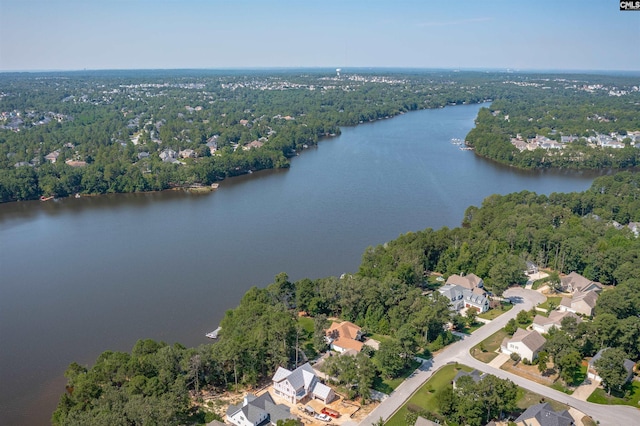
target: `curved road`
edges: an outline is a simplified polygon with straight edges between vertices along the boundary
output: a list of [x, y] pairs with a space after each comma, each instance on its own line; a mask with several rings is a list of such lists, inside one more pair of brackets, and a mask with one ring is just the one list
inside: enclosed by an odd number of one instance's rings
[[640, 425], [640, 410], [627, 406], [610, 406], [595, 404], [576, 399], [563, 393], [521, 377], [490, 366], [473, 358], [469, 352], [471, 348], [500, 329], [521, 310], [528, 310], [547, 299], [536, 291], [519, 288], [513, 288], [505, 291], [505, 296], [511, 299], [515, 304], [514, 308], [477, 330], [470, 336], [448, 347], [430, 360], [425, 362], [385, 400], [359, 424], [365, 426], [371, 425], [381, 418], [387, 420], [410, 398], [412, 394], [430, 378], [434, 372], [446, 364], [456, 362], [470, 366], [480, 371], [492, 374], [503, 379], [509, 379], [519, 386], [573, 407], [599, 421], [601, 425], [621, 426], [626, 425]]

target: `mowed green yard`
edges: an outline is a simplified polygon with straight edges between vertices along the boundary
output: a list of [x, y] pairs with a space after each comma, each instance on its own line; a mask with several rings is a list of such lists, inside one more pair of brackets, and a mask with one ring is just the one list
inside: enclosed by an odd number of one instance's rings
[[440, 390], [449, 385], [459, 370], [468, 371], [472, 371], [472, 368], [462, 365], [451, 364], [443, 367], [434, 374], [385, 424], [385, 426], [406, 426], [405, 420], [405, 416], [408, 411], [407, 405], [413, 404], [429, 411], [434, 412], [439, 412], [435, 395]]

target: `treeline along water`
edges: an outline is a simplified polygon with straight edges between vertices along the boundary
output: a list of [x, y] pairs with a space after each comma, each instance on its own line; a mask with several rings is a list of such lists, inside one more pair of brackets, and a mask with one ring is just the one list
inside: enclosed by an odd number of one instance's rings
[[0, 205], [0, 424], [47, 424], [65, 383], [63, 373], [71, 361], [90, 365], [103, 350], [129, 351], [137, 339], [148, 338], [191, 345], [208, 342], [203, 334], [216, 328], [226, 309], [234, 307], [249, 287], [267, 285], [278, 272], [286, 271], [291, 279], [314, 278], [356, 271], [365, 248], [426, 227], [458, 226], [468, 205], [479, 205], [488, 194], [529, 190], [541, 193], [581, 191], [589, 187], [594, 175], [582, 173], [520, 172], [488, 162], [450, 143], [452, 138], [463, 138], [472, 126], [480, 105], [467, 105], [412, 113], [343, 130], [342, 136], [326, 140], [294, 159], [290, 170], [261, 172], [223, 182], [218, 191], [207, 195], [191, 195], [179, 192], [135, 194]]

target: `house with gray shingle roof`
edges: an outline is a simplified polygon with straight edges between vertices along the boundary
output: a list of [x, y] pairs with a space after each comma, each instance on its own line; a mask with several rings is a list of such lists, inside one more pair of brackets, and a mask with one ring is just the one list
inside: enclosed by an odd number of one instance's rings
[[308, 397], [321, 400], [326, 404], [335, 399], [335, 392], [329, 387], [320, 382], [309, 362], [292, 371], [291, 371], [280, 366], [273, 377], [273, 388], [276, 395], [285, 399], [291, 403], [296, 403]]
[[516, 353], [523, 359], [527, 359], [532, 362], [535, 359], [546, 343], [546, 339], [539, 333], [535, 331], [518, 328], [511, 339], [507, 338], [504, 339], [501, 345], [501, 351], [506, 354], [509, 355]]
[[514, 422], [519, 426], [571, 426], [575, 424], [574, 420], [567, 410], [557, 412], [547, 403], [540, 403], [530, 407], [517, 418]]
[[291, 414], [288, 406], [281, 404], [276, 404], [270, 394], [268, 392], [258, 397], [250, 393], [246, 395], [242, 403], [237, 405], [231, 405], [227, 410], [227, 420], [233, 424], [239, 426], [253, 426], [276, 425], [278, 420], [297, 419], [297, 417]]
[[[602, 382], [602, 378], [598, 374], [595, 368], [595, 362], [600, 359], [602, 355], [608, 348], [605, 348], [598, 351], [588, 363], [587, 375], [589, 379], [597, 380]], [[629, 381], [633, 376], [633, 369], [635, 365], [633, 361], [629, 359], [625, 359], [623, 363], [624, 367], [628, 374], [627, 379], [625, 380]]]
[[559, 306], [557, 310], [583, 314], [587, 316], [592, 316], [597, 302], [598, 294], [594, 291], [589, 291], [587, 292], [575, 292], [571, 298], [563, 297]]
[[481, 312], [486, 312], [489, 308], [489, 301], [481, 287], [474, 287], [473, 290], [454, 284], [446, 284], [437, 290], [439, 292], [450, 300], [450, 305], [452, 310], [458, 311], [464, 308], [474, 308]]

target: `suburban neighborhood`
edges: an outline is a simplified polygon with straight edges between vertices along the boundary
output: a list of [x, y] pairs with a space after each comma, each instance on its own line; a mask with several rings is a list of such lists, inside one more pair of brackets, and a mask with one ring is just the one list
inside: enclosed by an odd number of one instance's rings
[[[446, 325], [460, 339], [430, 357], [416, 357], [418, 368], [390, 394], [375, 391], [375, 397], [369, 402], [348, 397], [338, 379], [326, 373], [325, 363], [331, 358], [348, 357], [354, 358], [365, 351], [380, 350], [380, 341], [374, 339], [361, 327], [349, 321], [332, 320], [323, 332], [328, 351], [314, 360], [308, 360], [292, 370], [280, 365], [269, 383], [256, 394], [246, 393], [241, 401], [227, 407], [225, 421], [236, 426], [278, 424], [323, 424], [329, 422], [336, 424], [355, 425], [406, 424], [395, 420], [409, 400], [420, 394], [419, 390], [429, 378], [455, 366], [448, 382], [454, 392], [470, 385], [480, 386], [487, 377], [496, 375], [513, 382], [522, 388], [534, 390], [539, 396], [515, 417], [490, 422], [491, 425], [546, 426], [596, 425], [594, 418], [599, 418], [601, 424], [609, 424], [607, 420], [600, 420], [603, 411], [586, 399], [603, 383], [599, 361], [609, 350], [605, 347], [590, 358], [579, 360], [583, 366], [582, 383], [573, 383], [561, 378], [551, 360], [548, 342], [563, 327], [574, 328], [585, 321], [592, 321], [598, 297], [605, 290], [604, 286], [575, 272], [562, 276], [554, 283], [548, 273], [540, 270], [533, 262], [528, 262], [526, 274], [530, 278], [525, 288], [517, 287], [507, 290], [502, 298], [493, 296], [484, 289], [483, 279], [475, 274], [453, 274], [446, 278], [436, 275], [436, 293], [447, 298], [451, 315], [469, 315], [478, 321], [478, 328], [468, 334], [456, 331], [453, 323]], [[623, 365], [626, 382], [634, 380], [636, 366], [632, 360], [625, 359]], [[441, 424], [437, 417], [425, 418], [418, 412], [411, 421], [418, 425]], [[494, 334], [504, 335], [514, 323], [515, 329], [495, 345], [495, 352], [486, 352]], [[638, 414], [623, 408], [616, 414], [622, 419], [633, 418]], [[505, 303], [514, 307], [501, 313]], [[490, 315], [493, 319], [484, 319], [475, 315]], [[560, 363], [557, 353], [552, 361]], [[433, 297], [428, 291], [422, 297]], [[566, 381], [568, 387], [557, 387]]]

